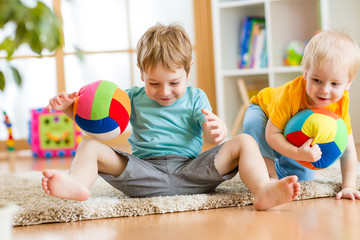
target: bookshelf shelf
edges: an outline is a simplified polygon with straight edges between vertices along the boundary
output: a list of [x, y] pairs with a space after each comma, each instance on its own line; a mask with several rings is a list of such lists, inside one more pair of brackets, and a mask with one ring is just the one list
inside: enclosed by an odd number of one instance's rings
[[223, 76], [226, 77], [237, 77], [257, 75], [268, 74], [269, 72], [270, 71], [266, 68], [259, 68], [255, 69], [243, 69], [225, 70], [223, 72]]
[[234, 0], [232, 1], [219, 1], [219, 8], [221, 9], [232, 8], [239, 7], [254, 6], [264, 4], [265, 0], [242, 0], [238, 1]]
[[282, 66], [278, 67], [274, 67], [273, 70], [274, 73], [301, 73], [302, 71], [302, 70], [301, 66]]
[[[287, 45], [293, 40], [305, 42], [310, 39], [317, 30], [336, 29], [343, 30], [351, 34], [360, 44], [360, 30], [358, 26], [360, 19], [360, 0], [346, 0], [346, 4], [336, 0], [212, 0], [212, 5], [215, 71], [216, 77], [217, 113], [226, 123], [229, 130], [233, 125], [239, 108], [244, 104], [236, 82], [241, 78], [245, 83], [250, 85], [259, 80], [264, 81], [271, 87], [276, 87], [301, 75], [302, 71], [301, 66], [284, 66], [284, 59]], [[265, 18], [266, 38], [268, 63], [266, 68], [253, 68], [239, 69], [239, 51], [241, 27], [243, 19], [247, 16]], [[360, 79], [354, 81], [350, 90], [352, 101], [359, 102], [360, 98]], [[350, 114], [353, 122], [360, 122], [360, 113], [353, 104], [350, 108]], [[359, 126], [353, 126], [353, 132], [359, 136], [354, 140], [360, 143], [360, 123]]]

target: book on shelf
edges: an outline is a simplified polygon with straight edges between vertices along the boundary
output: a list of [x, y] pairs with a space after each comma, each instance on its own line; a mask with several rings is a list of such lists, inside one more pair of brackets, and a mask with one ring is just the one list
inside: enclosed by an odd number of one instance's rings
[[259, 17], [245, 16], [242, 22], [240, 31], [239, 48], [238, 67], [243, 69], [244, 68], [262, 68], [267, 67], [266, 38], [266, 33], [265, 20], [263, 17]]

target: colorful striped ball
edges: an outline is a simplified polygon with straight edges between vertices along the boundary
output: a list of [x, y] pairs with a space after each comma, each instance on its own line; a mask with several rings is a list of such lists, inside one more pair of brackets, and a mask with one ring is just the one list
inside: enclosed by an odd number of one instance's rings
[[297, 161], [302, 165], [310, 169], [317, 170], [323, 169], [328, 167], [341, 157], [347, 146], [348, 138], [347, 128], [345, 123], [341, 117], [329, 110], [321, 108], [313, 108], [309, 109], [306, 109], [294, 115], [288, 122], [285, 127], [284, 134], [287, 140], [298, 147], [302, 146], [309, 138], [314, 138], [312, 144], [318, 144], [322, 153], [321, 159], [315, 162]]
[[89, 135], [101, 140], [107, 140], [118, 136], [125, 130], [129, 122], [131, 110], [130, 100], [126, 92], [117, 87], [117, 85], [109, 81], [101, 80], [86, 85], [79, 90], [79, 95], [74, 102], [73, 112], [75, 121], [82, 130]]

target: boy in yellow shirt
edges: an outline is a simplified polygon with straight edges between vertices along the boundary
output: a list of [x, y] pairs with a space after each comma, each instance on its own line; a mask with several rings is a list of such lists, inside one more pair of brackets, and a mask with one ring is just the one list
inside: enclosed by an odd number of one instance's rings
[[356, 190], [357, 166], [357, 156], [350, 122], [349, 109], [349, 94], [348, 90], [359, 68], [360, 56], [359, 46], [351, 37], [344, 33], [325, 31], [315, 35], [306, 46], [302, 62], [304, 74], [296, 79], [276, 88], [266, 88], [260, 91], [258, 95], [254, 96], [244, 118], [244, 132], [253, 136], [257, 141], [266, 164], [270, 178], [277, 179], [296, 174], [300, 180], [308, 180], [314, 178], [316, 172], [301, 165], [295, 160], [302, 161], [314, 162], [320, 159], [322, 154], [320, 148], [317, 144], [310, 146], [312, 139], [310, 139], [300, 147], [295, 146], [286, 140], [283, 133], [286, 124], [290, 118], [300, 111], [307, 108], [326, 108], [342, 117], [346, 123], [348, 134], [348, 144], [345, 155], [341, 158], [342, 180], [342, 190], [337, 194], [336, 198], [360, 199], [360, 192]]

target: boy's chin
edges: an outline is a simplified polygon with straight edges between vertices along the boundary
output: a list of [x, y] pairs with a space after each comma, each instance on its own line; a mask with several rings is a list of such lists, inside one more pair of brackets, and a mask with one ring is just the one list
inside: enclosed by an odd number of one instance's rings
[[328, 101], [313, 101], [310, 105], [309, 103], [310, 108], [324, 108], [330, 105], [331, 103]]
[[324, 108], [328, 106], [329, 105], [323, 104], [313, 104], [315, 105], [311, 105], [310, 108]]
[[164, 106], [164, 107], [172, 105], [175, 101], [172, 100], [166, 101], [157, 100], [156, 102], [162, 106]]
[[174, 102], [168, 103], [162, 103], [158, 102], [160, 105], [165, 107], [168, 106], [172, 105]]

